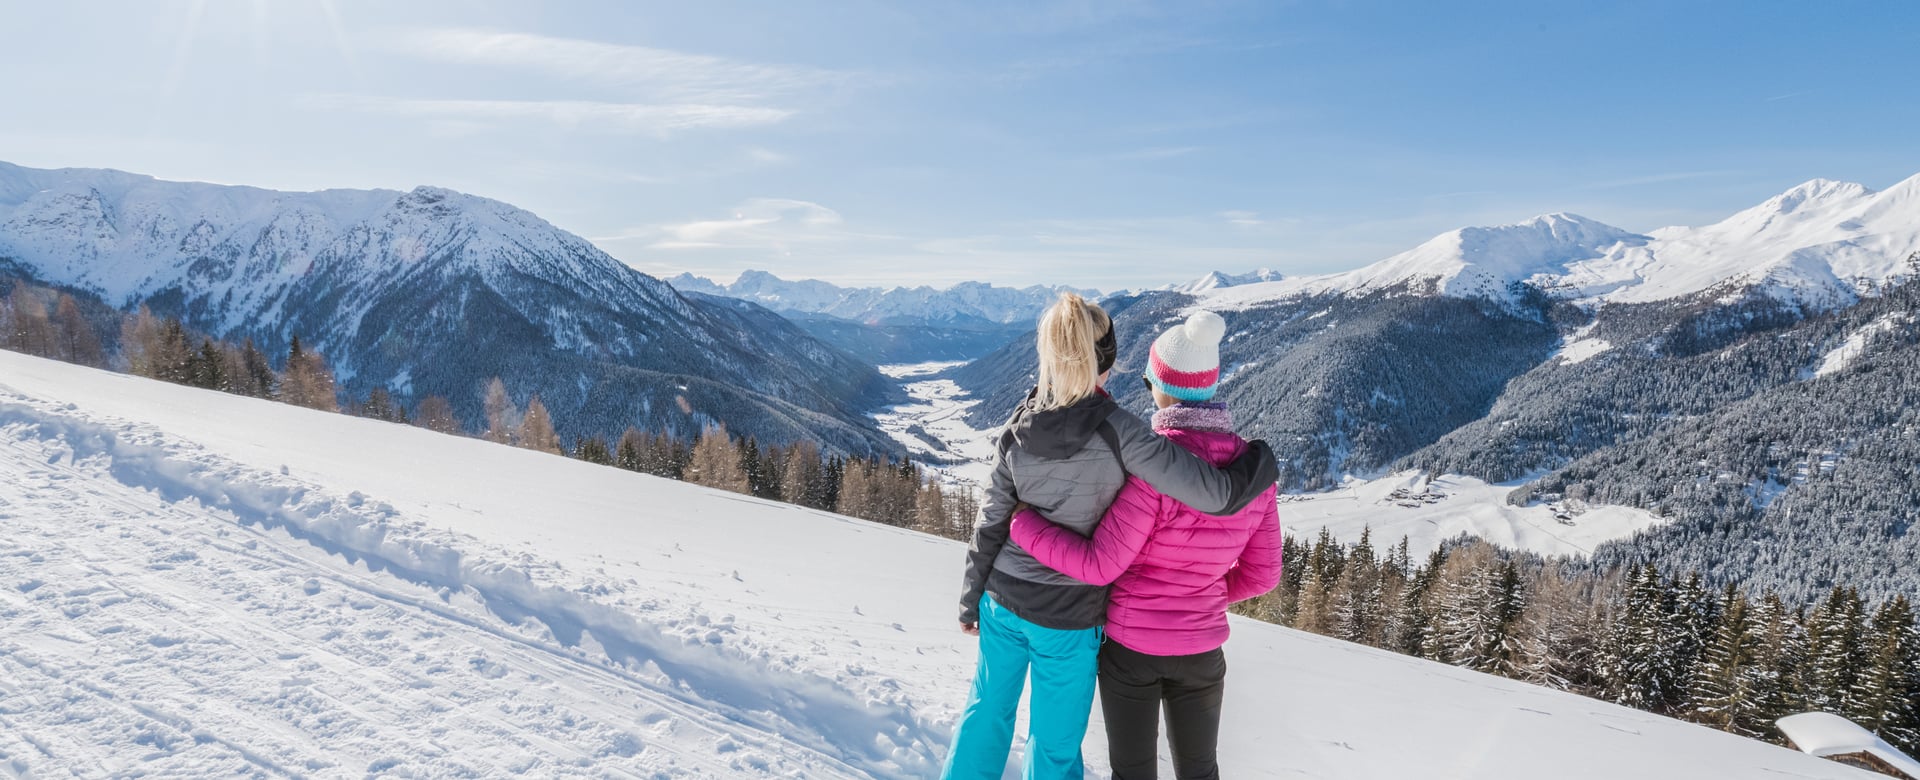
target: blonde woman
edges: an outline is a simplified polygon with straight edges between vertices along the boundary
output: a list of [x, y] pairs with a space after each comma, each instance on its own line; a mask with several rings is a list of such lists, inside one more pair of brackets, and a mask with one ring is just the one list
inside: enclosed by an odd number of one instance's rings
[[942, 776], [946, 778], [1001, 778], [1011, 746], [1019, 698], [1030, 674], [1033, 686], [1024, 776], [1030, 780], [1083, 777], [1080, 748], [1093, 702], [1100, 635], [1107, 609], [1108, 588], [1080, 582], [1045, 566], [1008, 539], [1011, 518], [1017, 505], [1029, 505], [1055, 523], [1090, 536], [1131, 473], [1166, 495], [1210, 514], [1234, 515], [1277, 482], [1277, 466], [1264, 441], [1252, 442], [1245, 453], [1221, 469], [1154, 432], [1146, 422], [1120, 408], [1102, 388], [1118, 349], [1109, 315], [1078, 295], [1065, 294], [1041, 316], [1036, 335], [1038, 358], [1037, 384], [1001, 433], [995, 467], [969, 551], [960, 612], [961, 629], [980, 638], [980, 657], [971, 691]]

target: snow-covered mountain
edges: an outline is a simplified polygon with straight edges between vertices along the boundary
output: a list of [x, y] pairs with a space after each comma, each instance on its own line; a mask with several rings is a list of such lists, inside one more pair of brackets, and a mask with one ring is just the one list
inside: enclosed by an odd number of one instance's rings
[[[1912, 317], [1920, 285], [1920, 176], [1882, 191], [1816, 180], [1703, 228], [1663, 228], [1641, 236], [1563, 213], [1500, 227], [1458, 229], [1361, 270], [1186, 293], [1162, 291], [1110, 302], [1120, 331], [1121, 374], [1141, 371], [1151, 339], [1198, 306], [1221, 311], [1228, 320], [1220, 398], [1233, 405], [1244, 432], [1273, 443], [1289, 489], [1322, 495], [1299, 510], [1352, 537], [1363, 525], [1422, 538], [1468, 530], [1504, 544], [1553, 553], [1591, 551], [1608, 562], [1649, 560], [1805, 603], [1839, 581], [1879, 596], [1912, 591], [1920, 580], [1907, 565], [1920, 536], [1902, 533], [1920, 507], [1920, 474], [1912, 469], [1910, 378], [1920, 374], [1920, 330]], [[981, 401], [966, 413], [975, 428], [997, 426], [1030, 386], [1035, 359], [1029, 338], [949, 373], [961, 389]], [[1343, 502], [1375, 503], [1410, 480], [1450, 485], [1449, 496], [1507, 497], [1513, 506], [1469, 508], [1456, 501], [1382, 515], [1342, 513]], [[1108, 387], [1130, 409], [1150, 408], [1138, 380], [1121, 380]]]
[[1026, 327], [1062, 292], [1071, 291], [1096, 299], [1099, 291], [1061, 286], [1002, 287], [978, 282], [965, 282], [940, 290], [929, 286], [847, 288], [816, 280], [787, 281], [765, 271], [748, 270], [727, 286], [687, 273], [667, 280], [678, 289], [750, 300], [777, 311], [828, 315], [851, 321], [874, 324], [1012, 325]]
[[856, 452], [892, 445], [866, 422], [864, 411], [889, 396], [886, 381], [870, 367], [813, 339], [780, 318], [687, 299], [663, 282], [629, 268], [580, 238], [508, 204], [430, 186], [406, 192], [334, 190], [300, 193], [162, 180], [110, 170], [37, 170], [0, 163], [0, 269], [96, 294], [116, 308], [143, 303], [219, 337], [256, 339], [271, 355], [296, 334], [328, 355], [346, 390], [357, 396], [383, 385], [403, 399], [445, 395], [472, 425], [479, 420], [480, 384], [498, 374], [521, 402], [538, 391], [566, 434], [615, 433], [630, 424], [695, 434], [704, 423], [722, 422], [771, 442], [812, 436]]
[[[966, 695], [977, 643], [956, 629], [953, 601], [964, 545], [885, 526], [464, 438], [114, 374], [0, 351], [0, 698], [0, 776], [480, 776], [718, 778], [914, 778], [935, 776]], [[1874, 775], [1746, 738], [1540, 687], [1234, 617], [1220, 759], [1234, 778], [1617, 778], [1787, 777], [1841, 780]], [[1085, 750], [1094, 777], [1106, 772], [1104, 730], [1096, 707]]]
[[1413, 249], [1354, 271], [1234, 287], [1201, 296], [1201, 305], [1222, 308], [1248, 308], [1315, 294], [1358, 294], [1404, 287], [1455, 296], [1502, 298], [1521, 282], [1560, 298], [1588, 304], [1653, 302], [1703, 294], [1735, 295], [1754, 290], [1780, 301], [1821, 311], [1844, 305], [1913, 273], [1908, 259], [1920, 250], [1920, 175], [1880, 192], [1858, 184], [1812, 180], [1717, 223], [1701, 227], [1668, 227], [1639, 235], [1575, 215], [1550, 214], [1513, 225], [1465, 228], [1445, 233]]
[[1229, 274], [1219, 271], [1213, 271], [1204, 276], [1184, 283], [1169, 285], [1159, 289], [1188, 294], [1195, 294], [1254, 283], [1279, 281], [1285, 278], [1283, 274], [1269, 269], [1263, 268], [1240, 274]]

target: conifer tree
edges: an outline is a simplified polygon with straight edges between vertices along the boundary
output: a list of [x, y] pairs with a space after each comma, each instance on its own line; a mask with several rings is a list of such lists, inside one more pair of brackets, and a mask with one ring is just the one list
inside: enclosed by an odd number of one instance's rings
[[25, 283], [15, 283], [9, 296], [6, 307], [8, 313], [7, 328], [0, 343], [9, 349], [31, 355], [42, 357], [55, 357], [57, 353], [57, 339], [54, 327], [44, 302]]
[[1651, 563], [1631, 572], [1602, 657], [1601, 671], [1607, 683], [1607, 698], [1620, 704], [1663, 714], [1679, 692], [1678, 665], [1675, 656], [1675, 634], [1672, 592]]
[[276, 377], [264, 353], [259, 351], [251, 337], [245, 339], [241, 352], [241, 362], [243, 366], [244, 376], [239, 383], [241, 394], [259, 398], [275, 398], [276, 388]]
[[750, 493], [747, 478], [741, 466], [738, 452], [723, 426], [714, 426], [707, 429], [695, 444], [685, 471], [685, 480], [697, 484], [743, 494]]
[[421, 400], [416, 410], [415, 424], [426, 429], [446, 434], [456, 435], [460, 433], [460, 426], [450, 402], [443, 396], [431, 395]]
[[616, 467], [626, 470], [639, 472], [644, 470], [644, 454], [650, 447], [645, 435], [636, 428], [630, 427], [623, 432], [618, 442], [614, 462]]
[[81, 313], [77, 302], [71, 294], [61, 293], [58, 297], [54, 322], [60, 345], [60, 359], [86, 366], [100, 366], [104, 364], [104, 357], [99, 337], [94, 328]]
[[1754, 673], [1759, 656], [1760, 636], [1754, 631], [1746, 598], [1735, 585], [1728, 584], [1723, 591], [1719, 620], [1692, 673], [1688, 687], [1687, 713], [1690, 719], [1727, 731], [1748, 736], [1761, 736], [1769, 726], [1766, 714], [1760, 711], [1755, 683], [1762, 678]]
[[189, 383], [194, 386], [206, 389], [230, 391], [231, 387], [225, 369], [225, 359], [210, 338], [205, 338], [197, 352], [192, 352], [188, 362]]
[[820, 483], [825, 467], [817, 445], [807, 440], [800, 440], [786, 451], [786, 465], [780, 487], [780, 499], [786, 502], [818, 509], [830, 509], [825, 505], [822, 487]]
[[1449, 558], [1445, 549], [1436, 549], [1430, 554], [1426, 563], [1415, 569], [1400, 597], [1392, 623], [1392, 635], [1389, 640], [1389, 649], [1416, 657], [1435, 658], [1434, 649], [1438, 645], [1433, 633], [1433, 614], [1431, 598], [1441, 571]]
[[1362, 535], [1350, 552], [1333, 595], [1333, 609], [1334, 635], [1344, 640], [1377, 647], [1384, 642], [1385, 613], [1382, 572], [1370, 542], [1370, 528], [1363, 528]]
[[502, 380], [497, 376], [490, 379], [483, 389], [483, 407], [486, 427], [482, 438], [495, 443], [506, 444], [514, 443], [514, 437], [520, 426], [520, 413], [509, 396]]
[[120, 343], [122, 360], [128, 373], [151, 378], [158, 378], [160, 323], [144, 303], [135, 312], [123, 318]]
[[160, 324], [158, 340], [152, 356], [153, 378], [178, 384], [193, 384], [194, 352], [180, 320], [173, 318], [168, 318]]
[[946, 501], [939, 484], [935, 481], [927, 481], [917, 492], [913, 515], [912, 528], [917, 531], [947, 538], [955, 538], [955, 533], [950, 524], [946, 506]]
[[1920, 746], [1920, 631], [1916, 631], [1913, 608], [1905, 597], [1897, 595], [1884, 602], [1875, 612], [1865, 637], [1865, 654], [1853, 684], [1851, 719], [1904, 750], [1911, 751]]
[[546, 408], [536, 392], [531, 398], [515, 439], [518, 445], [524, 448], [555, 454], [562, 454], [559, 438]]
[[1446, 661], [1464, 667], [1516, 678], [1521, 676], [1522, 656], [1518, 622], [1526, 605], [1518, 572], [1511, 560], [1497, 560], [1489, 549], [1477, 543], [1473, 555], [1454, 559], [1470, 563], [1447, 587], [1442, 600], [1443, 608], [1437, 636], [1447, 655]]
[[1863, 648], [1864, 606], [1857, 593], [1837, 584], [1807, 620], [1807, 657], [1802, 672], [1802, 687], [1809, 708], [1846, 715], [1854, 713], [1854, 685]]
[[283, 378], [280, 400], [286, 403], [322, 411], [337, 412], [339, 408], [333, 377], [322, 355], [316, 351], [305, 348], [296, 333], [291, 340], [289, 355]]
[[1805, 657], [1805, 639], [1803, 627], [1789, 612], [1777, 594], [1769, 593], [1750, 608], [1752, 625], [1758, 639], [1754, 662], [1748, 683], [1751, 690], [1756, 717], [1769, 722], [1805, 710], [1805, 698], [1800, 686], [1801, 670]]
[[613, 456], [605, 439], [597, 435], [584, 436], [577, 441], [573, 457], [577, 459], [590, 463], [601, 465], [613, 465]]

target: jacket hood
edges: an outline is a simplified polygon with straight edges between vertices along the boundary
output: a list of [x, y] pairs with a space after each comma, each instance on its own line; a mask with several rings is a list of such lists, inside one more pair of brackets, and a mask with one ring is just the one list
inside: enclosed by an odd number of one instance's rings
[[1247, 446], [1245, 440], [1233, 431], [1232, 417], [1225, 403], [1185, 402], [1157, 410], [1152, 421], [1153, 429], [1218, 467], [1230, 463], [1244, 452]]
[[1035, 393], [1031, 391], [1008, 424], [1008, 432], [1022, 449], [1042, 458], [1055, 459], [1065, 458], [1079, 452], [1096, 433], [1098, 429], [1119, 407], [1103, 390], [1070, 406], [1044, 411], [1034, 411], [1033, 406]]

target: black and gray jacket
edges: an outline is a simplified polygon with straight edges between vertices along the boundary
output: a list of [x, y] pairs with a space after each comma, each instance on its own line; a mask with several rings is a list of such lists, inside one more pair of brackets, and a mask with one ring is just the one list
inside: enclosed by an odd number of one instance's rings
[[1017, 503], [1025, 502], [1056, 523], [1090, 536], [1130, 474], [1140, 477], [1162, 493], [1208, 514], [1234, 515], [1276, 482], [1279, 468], [1265, 442], [1253, 441], [1245, 454], [1221, 470], [1152, 430], [1149, 424], [1120, 408], [1104, 391], [1066, 408], [1036, 412], [1032, 408], [1033, 395], [1015, 411], [1001, 434], [998, 455], [970, 546], [961, 602], [961, 623], [976, 623], [980, 598], [984, 592], [1025, 620], [1051, 629], [1076, 630], [1102, 625], [1106, 613], [1107, 587], [1085, 584], [1050, 569], [1009, 540], [1009, 521]]

